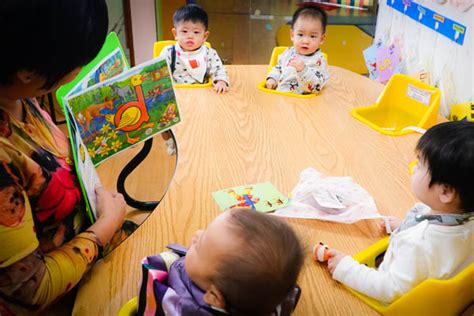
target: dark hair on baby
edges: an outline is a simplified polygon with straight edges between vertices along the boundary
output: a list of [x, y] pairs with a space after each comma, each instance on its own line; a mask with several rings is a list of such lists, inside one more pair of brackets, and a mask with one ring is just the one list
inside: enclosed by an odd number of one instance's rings
[[326, 13], [320, 6], [316, 5], [304, 5], [297, 9], [294, 13], [292, 18], [291, 27], [293, 30], [294, 25], [298, 19], [298, 18], [303, 17], [308, 17], [312, 18], [321, 22], [323, 30], [323, 33], [325, 33], [327, 24], [327, 15]]
[[473, 183], [474, 175], [474, 123], [466, 121], [454, 121], [439, 124], [429, 129], [420, 139], [417, 145], [416, 149], [419, 153], [421, 159], [426, 162], [431, 176], [430, 186], [434, 184], [444, 184], [454, 189], [459, 195], [462, 210], [466, 212], [474, 212], [474, 187]]
[[304, 260], [304, 250], [296, 234], [288, 224], [276, 217], [242, 208], [237, 208], [230, 211], [230, 228], [240, 240], [239, 254], [226, 257], [221, 263], [212, 280], [223, 294], [226, 302], [226, 308], [232, 315], [267, 315], [274, 311], [296, 284], [296, 281]]
[[2, 0], [0, 4], [0, 42], [3, 46], [0, 50], [0, 85], [7, 85], [12, 84], [16, 73], [21, 70], [31, 71], [45, 78], [44, 89], [50, 89], [73, 70], [88, 63], [97, 55], [103, 44], [107, 33], [108, 25], [108, 15], [105, 0]]
[[205, 26], [205, 30], [209, 29], [208, 28], [208, 15], [204, 9], [197, 5], [193, 4], [189, 4], [180, 8], [174, 13], [173, 18], [173, 22], [175, 27], [181, 22], [191, 21], [195, 23], [201, 23]]

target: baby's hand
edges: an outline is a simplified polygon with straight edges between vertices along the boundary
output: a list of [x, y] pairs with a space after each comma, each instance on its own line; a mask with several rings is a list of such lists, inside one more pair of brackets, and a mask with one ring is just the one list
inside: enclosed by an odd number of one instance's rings
[[[402, 220], [398, 218], [393, 216], [388, 216], [390, 217], [384, 217], [386, 218], [380, 220], [379, 225], [381, 231], [387, 234], [389, 234], [399, 227], [401, 225], [402, 221]], [[390, 228], [390, 232], [388, 231], [387, 226]]]
[[294, 67], [298, 72], [302, 71], [305, 67], [305, 66], [304, 62], [300, 59], [296, 57], [293, 57], [295, 58], [291, 59], [288, 65]]
[[328, 261], [328, 268], [331, 274], [333, 274], [337, 266], [342, 259], [343, 258], [348, 255], [346, 255], [346, 254], [334, 249], [330, 249], [328, 253], [330, 257]]
[[223, 93], [225, 93], [229, 91], [229, 88], [226, 82], [221, 80], [220, 80], [215, 83], [213, 88], [218, 94]]
[[272, 78], [268, 78], [266, 81], [266, 88], [271, 89], [276, 89], [277, 87], [277, 82], [276, 80]]

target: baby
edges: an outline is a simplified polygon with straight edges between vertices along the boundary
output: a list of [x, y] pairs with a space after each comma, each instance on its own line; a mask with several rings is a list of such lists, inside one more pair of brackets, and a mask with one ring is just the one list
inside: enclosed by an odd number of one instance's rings
[[279, 56], [277, 64], [270, 72], [267, 76], [266, 83], [266, 87], [270, 89], [298, 94], [308, 94], [320, 91], [326, 83], [329, 77], [327, 67], [327, 63], [319, 47], [324, 42], [327, 20], [327, 16], [324, 10], [317, 6], [303, 6], [294, 12], [291, 28], [291, 39], [293, 43], [293, 47], [288, 48]]
[[173, 19], [174, 27], [172, 31], [177, 43], [164, 48], [160, 57], [166, 57], [173, 78], [176, 83], [185, 84], [205, 83], [211, 77], [214, 89], [218, 93], [226, 93], [229, 89], [229, 80], [225, 69], [221, 60], [214, 49], [208, 47], [204, 44], [209, 35], [208, 26], [208, 15], [202, 8], [193, 4], [180, 7], [174, 14]]
[[301, 292], [296, 282], [303, 263], [303, 248], [293, 229], [277, 217], [260, 213], [244, 208], [236, 208], [227, 210], [210, 223], [205, 231], [199, 231], [195, 234], [185, 257], [180, 258], [176, 253], [168, 252], [145, 258], [142, 263], [144, 272], [140, 294], [138, 314], [199, 315], [290, 315], [297, 303]]
[[353, 258], [333, 249], [329, 251], [328, 267], [334, 278], [356, 290], [384, 303], [390, 303], [416, 286], [427, 278], [444, 279], [453, 277], [469, 265], [474, 262], [473, 240], [474, 218], [474, 132], [474, 123], [463, 121], [438, 124], [428, 130], [420, 139], [416, 148], [419, 161], [412, 177], [412, 189], [416, 196], [423, 203], [417, 203], [407, 214], [403, 222], [394, 218], [389, 222], [393, 231], [382, 263], [377, 270], [358, 263]]

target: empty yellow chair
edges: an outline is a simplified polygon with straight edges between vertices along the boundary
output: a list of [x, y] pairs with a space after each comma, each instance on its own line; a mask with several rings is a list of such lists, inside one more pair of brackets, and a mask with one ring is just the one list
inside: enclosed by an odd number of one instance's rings
[[[158, 41], [154, 43], [153, 53], [153, 57], [156, 58], [159, 56], [164, 47], [171, 45], [173, 45], [177, 42], [173, 40], [166, 40], [162, 41]], [[174, 84], [175, 89], [176, 88], [207, 88], [212, 86], [212, 83], [210, 77], [208, 82], [203, 84]], [[208, 42], [204, 42], [206, 43], [204, 44], [210, 48], [211, 46], [212, 45]]]
[[397, 136], [425, 130], [436, 124], [440, 102], [440, 90], [406, 75], [396, 74], [392, 76], [387, 85], [375, 104], [368, 106], [356, 107], [351, 112], [352, 116], [383, 134]]
[[[284, 92], [266, 88], [265, 86], [266, 80], [264, 79], [263, 81], [258, 84], [258, 89], [265, 92], [273, 93], [278, 94], [295, 97], [302, 98], [311, 98], [315, 96], [317, 94], [296, 94], [288, 92]], [[270, 72], [273, 67], [277, 64], [278, 60], [278, 56], [284, 52], [288, 47], [284, 46], [278, 46], [273, 49], [268, 68], [267, 69], [267, 73]], [[323, 53], [325, 59], [328, 61], [328, 59], [327, 55]]]
[[[350, 288], [345, 287], [351, 292], [382, 315], [392, 316], [399, 315], [442, 315], [447, 316], [454, 315], [458, 315], [468, 307], [470, 303], [474, 301], [474, 263], [473, 263], [453, 278], [444, 280], [432, 279], [428, 279], [424, 281], [407, 293], [388, 305], [385, 305]], [[375, 260], [386, 251], [390, 237], [386, 237], [354, 256], [355, 260], [370, 267], [375, 267]]]

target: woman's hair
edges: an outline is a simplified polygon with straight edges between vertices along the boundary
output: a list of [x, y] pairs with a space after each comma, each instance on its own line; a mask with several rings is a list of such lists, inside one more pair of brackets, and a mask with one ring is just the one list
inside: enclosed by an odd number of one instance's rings
[[208, 15], [204, 9], [197, 5], [193, 4], [189, 4], [180, 8], [174, 13], [173, 18], [173, 22], [175, 27], [182, 22], [192, 21], [194, 23], [200, 23], [204, 25], [206, 32], [208, 28]]
[[105, 0], [1, 0], [0, 5], [0, 85], [7, 85], [12, 84], [14, 75], [21, 70], [32, 71], [46, 79], [43, 89], [50, 89], [69, 73], [78, 67], [86, 65], [96, 56], [104, 43], [108, 27], [108, 15]]
[[289, 225], [275, 216], [264, 214], [243, 208], [230, 209], [229, 229], [238, 240], [239, 245], [237, 253], [227, 256], [220, 264], [212, 281], [222, 293], [226, 302], [226, 307], [232, 314], [255, 315], [264, 315], [273, 312], [295, 285], [304, 260], [304, 250], [296, 234]]
[[439, 124], [429, 129], [420, 139], [417, 145], [416, 149], [419, 153], [421, 159], [426, 162], [431, 176], [430, 186], [437, 183], [446, 185], [454, 189], [459, 195], [462, 210], [466, 212], [474, 212], [474, 186], [473, 182], [474, 176], [474, 123], [466, 121], [453, 121]]
[[297, 9], [294, 13], [292, 18], [291, 27], [293, 30], [294, 25], [298, 19], [298, 18], [303, 17], [309, 17], [315, 20], [320, 21], [323, 29], [323, 33], [325, 33], [327, 24], [327, 15], [325, 11], [320, 6], [313, 4], [307, 4], [309, 5], [304, 5]]

